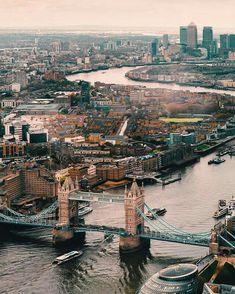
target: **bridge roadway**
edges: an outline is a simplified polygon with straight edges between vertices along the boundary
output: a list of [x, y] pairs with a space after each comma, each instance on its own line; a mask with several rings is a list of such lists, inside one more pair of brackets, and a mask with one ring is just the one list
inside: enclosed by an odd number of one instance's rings
[[[205, 237], [206, 238], [198, 238], [194, 235], [186, 235], [188, 236], [183, 235], [157, 231], [151, 231], [148, 229], [134, 236], [160, 241], [178, 243], [198, 246], [207, 247], [209, 246], [209, 238]], [[79, 225], [77, 228], [75, 224], [74, 228], [76, 232], [98, 232], [106, 234], [110, 234], [117, 235], [125, 237], [130, 236], [125, 230], [126, 229], [120, 228], [103, 226], [93, 225]]]
[[13, 225], [15, 225], [27, 227], [39, 227], [52, 228], [56, 225], [57, 221], [48, 219], [47, 218], [38, 220], [39, 219], [34, 219], [27, 217], [10, 217], [0, 213], [0, 224]]
[[123, 204], [124, 202], [124, 195], [113, 194], [105, 193], [85, 192], [79, 191], [74, 192], [70, 193], [69, 198], [69, 200], [78, 201], [97, 202], [106, 203], [110, 203]]
[[[190, 235], [185, 236], [185, 235], [176, 234], [165, 232], [155, 231], [151, 231], [148, 229], [134, 236], [155, 240], [193, 245], [208, 247], [209, 243], [209, 239], [205, 237], [206, 238], [196, 238], [196, 236]], [[11, 217], [1, 214], [0, 215], [0, 223], [4, 224], [24, 226], [27, 227], [36, 227], [53, 228], [56, 224], [57, 220], [41, 219], [33, 219], [29, 217]], [[107, 234], [111, 234], [126, 237], [130, 235], [122, 228], [110, 227], [106, 226], [90, 225], [80, 225], [75, 224], [71, 226], [75, 232], [94, 232]]]

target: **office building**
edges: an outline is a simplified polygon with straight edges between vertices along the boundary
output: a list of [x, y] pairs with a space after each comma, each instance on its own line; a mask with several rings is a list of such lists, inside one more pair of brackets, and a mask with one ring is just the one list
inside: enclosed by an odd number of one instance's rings
[[12, 135], [17, 142], [22, 140], [25, 141], [27, 140], [27, 133], [29, 126], [30, 125], [26, 122], [19, 119], [16, 119], [12, 121], [4, 124], [5, 132], [5, 136], [10, 136]]
[[193, 49], [197, 48], [197, 27], [194, 23], [190, 23], [187, 29], [187, 45], [188, 47]]
[[168, 48], [169, 43], [169, 39], [168, 34], [164, 34], [163, 37], [162, 43], [164, 48]]
[[188, 145], [195, 144], [196, 142], [196, 137], [195, 133], [188, 133], [186, 134], [182, 134], [181, 137], [182, 143], [184, 143]]
[[29, 168], [23, 169], [20, 171], [21, 175], [21, 181], [22, 191], [27, 195], [31, 195], [36, 196], [42, 198], [52, 198], [56, 197], [57, 193], [57, 183], [53, 177], [51, 175], [45, 168], [41, 168], [33, 167], [34, 168]]
[[90, 83], [85, 81], [81, 81], [80, 86], [81, 84], [81, 103], [84, 104], [90, 104]]
[[180, 44], [183, 45], [187, 45], [187, 34], [188, 30], [186, 26], [181, 26], [180, 29]]
[[228, 41], [229, 45], [228, 43], [229, 47], [229, 50], [234, 51], [235, 51], [235, 34], [230, 34], [228, 38]]
[[108, 180], [115, 181], [119, 181], [124, 179], [125, 175], [125, 168], [122, 166], [111, 165], [105, 164], [101, 164], [103, 165], [98, 165], [96, 170], [98, 177], [102, 179], [104, 181]]
[[204, 27], [203, 28], [203, 38], [202, 45], [203, 47], [209, 49], [209, 51], [211, 47], [213, 42], [213, 28], [208, 26]]
[[178, 265], [173, 265], [161, 270], [150, 278], [143, 286], [140, 290], [138, 294], [153, 294], [158, 293], [165, 294], [163, 293], [186, 294], [184, 293], [192, 294], [196, 294], [198, 285], [198, 269], [196, 265], [192, 264], [176, 264]]
[[48, 142], [48, 130], [44, 129], [30, 129], [27, 134], [27, 139], [28, 143], [32, 144], [33, 143], [44, 143]]
[[229, 36], [226, 34], [222, 34], [224, 35], [220, 35], [220, 49], [229, 49]]
[[151, 51], [152, 57], [157, 57], [158, 53], [159, 45], [158, 39], [154, 39], [151, 44]]
[[26, 73], [23, 71], [17, 71], [15, 77], [15, 83], [20, 84], [21, 88], [26, 88], [28, 84], [28, 79]]
[[170, 133], [170, 142], [169, 140], [170, 145], [176, 145], [182, 143], [182, 138], [180, 133]]

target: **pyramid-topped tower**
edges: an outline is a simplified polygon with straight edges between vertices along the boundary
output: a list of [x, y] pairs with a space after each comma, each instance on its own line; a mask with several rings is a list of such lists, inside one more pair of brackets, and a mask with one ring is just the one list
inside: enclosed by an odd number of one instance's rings
[[144, 196], [143, 189], [139, 187], [135, 179], [134, 179], [130, 189], [129, 192], [126, 188], [125, 195], [125, 201], [124, 205], [125, 213], [125, 228], [127, 232], [134, 235], [138, 233], [144, 225], [144, 220], [139, 215], [138, 210], [140, 210], [144, 213]]

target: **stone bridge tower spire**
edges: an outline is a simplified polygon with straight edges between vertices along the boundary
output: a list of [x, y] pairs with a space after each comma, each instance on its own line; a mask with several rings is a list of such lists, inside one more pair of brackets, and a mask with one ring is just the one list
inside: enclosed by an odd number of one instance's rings
[[144, 220], [139, 215], [137, 209], [142, 210], [140, 211], [144, 212], [144, 193], [143, 189], [138, 186], [136, 181], [134, 180], [131, 187], [129, 191], [126, 190], [125, 193], [124, 207], [125, 213], [125, 228], [127, 232], [133, 235], [138, 234], [138, 233], [144, 226]]
[[56, 244], [62, 243], [66, 241], [72, 240], [74, 237], [74, 232], [73, 228], [70, 227], [70, 221], [71, 217], [76, 215], [77, 217], [77, 209], [74, 209], [74, 207], [69, 199], [69, 194], [79, 189], [78, 183], [77, 179], [74, 183], [73, 181], [70, 177], [66, 177], [64, 183], [59, 185], [58, 192], [58, 223], [54, 229], [53, 232], [53, 243]]
[[66, 178], [63, 184], [60, 185], [58, 189], [58, 193], [59, 213], [59, 219], [58, 224], [63, 226], [64, 225], [69, 225], [70, 223], [70, 211], [69, 194], [74, 191], [76, 190], [75, 185], [75, 184], [70, 177], [66, 177]]
[[131, 187], [129, 191], [125, 188], [124, 208], [125, 212], [125, 229], [130, 235], [126, 237], [120, 237], [120, 252], [127, 252], [136, 251], [148, 246], [149, 248], [149, 240], [143, 239], [138, 236], [144, 227], [144, 219], [139, 215], [138, 210], [141, 210], [144, 214], [144, 190], [138, 186], [136, 180], [134, 180]]

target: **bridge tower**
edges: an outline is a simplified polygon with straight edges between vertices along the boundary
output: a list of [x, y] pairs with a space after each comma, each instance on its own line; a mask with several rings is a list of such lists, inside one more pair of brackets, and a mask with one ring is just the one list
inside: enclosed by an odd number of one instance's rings
[[64, 182], [64, 183], [59, 185], [58, 192], [58, 222], [56, 226], [53, 231], [53, 243], [56, 245], [72, 240], [74, 237], [74, 231], [72, 227], [70, 225], [70, 221], [71, 217], [77, 215], [77, 211], [69, 200], [69, 194], [79, 189], [78, 181], [73, 182], [71, 178], [67, 176]]
[[125, 212], [125, 229], [130, 235], [126, 237], [120, 237], [120, 242], [119, 247], [121, 252], [134, 252], [140, 250], [144, 248], [149, 248], [150, 242], [149, 240], [141, 238], [138, 235], [144, 227], [144, 221], [142, 217], [138, 213], [137, 208], [143, 212], [144, 212], [144, 193], [143, 188], [140, 188], [135, 180], [134, 180], [131, 187], [129, 191], [125, 188], [124, 208]]
[[219, 249], [218, 234], [216, 230], [214, 229], [212, 229], [211, 232], [211, 237], [209, 245], [209, 250], [210, 254], [217, 254], [219, 253]]

